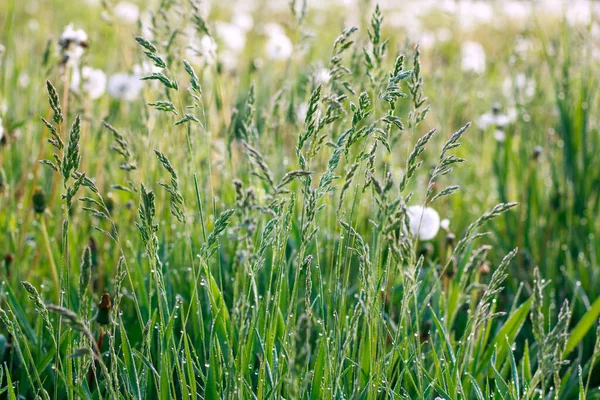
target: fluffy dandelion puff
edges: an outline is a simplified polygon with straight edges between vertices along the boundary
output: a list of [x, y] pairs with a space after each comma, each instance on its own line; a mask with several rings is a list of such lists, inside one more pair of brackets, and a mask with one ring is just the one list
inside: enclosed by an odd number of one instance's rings
[[433, 239], [437, 234], [440, 228], [440, 223], [441, 223], [439, 214], [433, 209], [429, 207], [424, 207], [415, 205], [408, 208], [408, 213], [410, 228], [411, 232], [419, 237], [420, 240], [425, 241]]
[[440, 227], [446, 231], [449, 231], [450, 227], [450, 220], [447, 218], [443, 219], [442, 219], [440, 223]]
[[314, 72], [313, 78], [316, 85], [323, 85], [328, 83], [330, 79], [330, 73], [328, 69], [326, 68], [321, 67]]
[[152, 14], [146, 10], [145, 12], [141, 13], [139, 21], [140, 23], [140, 32], [141, 32], [140, 36], [150, 40], [154, 38], [154, 34], [152, 18]]
[[432, 49], [434, 48], [437, 41], [437, 39], [434, 32], [423, 32], [419, 37], [418, 42], [420, 47], [427, 50]]
[[105, 92], [107, 83], [107, 79], [106, 75], [102, 70], [84, 66], [81, 71], [82, 84], [82, 88], [89, 98], [93, 100], [100, 98]]
[[142, 82], [138, 76], [124, 73], [118, 73], [111, 76], [108, 81], [108, 92], [111, 97], [122, 100], [129, 101], [133, 101], [139, 97], [142, 87]]
[[59, 45], [63, 63], [77, 64], [84, 52], [84, 51], [88, 44], [88, 37], [85, 31], [81, 29], [74, 29], [73, 24], [69, 24], [63, 32], [59, 40]]
[[477, 74], [484, 74], [486, 67], [486, 56], [485, 51], [483, 47], [479, 42], [468, 41], [463, 43], [461, 50], [461, 67], [464, 72], [469, 72]]
[[85, 47], [87, 45], [88, 37], [86, 33], [83, 29], [74, 29], [73, 24], [68, 24], [65, 28], [60, 38], [60, 42], [61, 46], [68, 46], [69, 44], [73, 44]]
[[23, 71], [19, 74], [18, 78], [18, 82], [20, 87], [22, 88], [26, 88], [28, 87], [30, 82], [30, 78], [28, 73], [24, 71]]
[[509, 98], [512, 97], [515, 92], [520, 97], [531, 98], [535, 95], [536, 85], [536, 80], [528, 78], [525, 74], [519, 73], [514, 77], [514, 81], [511, 77], [505, 77], [503, 84], [503, 91], [505, 96]]
[[505, 142], [506, 138], [506, 134], [504, 130], [499, 128], [494, 131], [494, 138], [497, 142], [501, 143]]
[[78, 66], [74, 66], [72, 70], [70, 85], [72, 90], [75, 92], [79, 92], [79, 89], [81, 81], [81, 72]]
[[226, 161], [227, 150], [227, 146], [224, 140], [220, 138], [215, 138], [211, 146], [211, 153], [213, 162], [217, 165], [223, 165]]
[[188, 48], [187, 51], [188, 55], [192, 57], [200, 57], [201, 61], [208, 65], [212, 65], [215, 63], [217, 56], [217, 44], [213, 38], [205, 34], [200, 40], [196, 40], [192, 47]]
[[158, 73], [162, 71], [162, 68], [159, 67], [151, 63], [146, 60], [145, 60], [140, 64], [135, 64], [132, 68], [133, 74], [140, 78], [149, 75], [153, 73]]
[[281, 27], [276, 24], [268, 24], [265, 28], [268, 38], [266, 44], [266, 54], [269, 59], [274, 60], [283, 60], [288, 58], [292, 55], [293, 49], [293, 45], [290, 39], [286, 35]]
[[281, 25], [277, 23], [271, 22], [269, 22], [262, 27], [262, 30], [266, 36], [274, 36], [279, 34], [284, 35], [285, 35], [285, 31]]
[[241, 29], [245, 32], [246, 32], [250, 31], [253, 27], [254, 26], [254, 22], [252, 16], [246, 13], [237, 13], [233, 16], [232, 21], [232, 23]]
[[515, 39], [514, 50], [515, 53], [522, 58], [526, 57], [529, 53], [533, 50], [534, 46], [530, 39], [527, 39], [519, 36]]
[[304, 102], [304, 103], [299, 104], [297, 110], [297, 117], [299, 121], [304, 122], [306, 118], [308, 109], [308, 103]]
[[219, 61], [222, 68], [226, 71], [231, 72], [235, 72], [238, 66], [238, 54], [231, 50], [225, 50], [219, 53]]
[[495, 10], [490, 3], [481, 1], [461, 1], [456, 3], [451, 7], [456, 9], [454, 13], [463, 29], [468, 30], [473, 28], [478, 25], [489, 24], [494, 20]]
[[215, 26], [216, 32], [217, 35], [226, 48], [236, 52], [240, 52], [244, 50], [246, 43], [246, 32], [240, 27], [236, 25], [222, 22], [218, 22]]
[[533, 9], [531, 4], [526, 2], [518, 1], [504, 1], [502, 12], [512, 21], [523, 21], [527, 19], [531, 16]]
[[436, 34], [436, 39], [440, 41], [441, 42], [449, 42], [452, 38], [452, 32], [450, 29], [446, 28], [440, 28], [436, 31], [435, 36]]
[[125, 1], [119, 3], [114, 7], [113, 11], [115, 18], [125, 23], [132, 24], [136, 22], [139, 18], [140, 13], [138, 8], [135, 4]]
[[594, 8], [590, 7], [589, 3], [585, 1], [573, 1], [567, 3], [569, 6], [564, 8], [564, 11], [567, 22], [571, 25], [576, 26], [584, 26], [589, 23], [590, 19], [594, 17]]
[[483, 114], [478, 118], [477, 123], [480, 129], [485, 130], [489, 127], [494, 127], [502, 129], [516, 120], [517, 113], [515, 109], [513, 108], [508, 109], [505, 113], [502, 113], [499, 105], [494, 105], [491, 111]]

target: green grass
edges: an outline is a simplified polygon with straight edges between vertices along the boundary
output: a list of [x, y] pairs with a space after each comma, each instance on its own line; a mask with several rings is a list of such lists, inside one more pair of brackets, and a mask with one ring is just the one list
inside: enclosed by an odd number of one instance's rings
[[[574, 26], [540, 11], [526, 21], [466, 27], [447, 13], [432, 12], [422, 17], [425, 30], [447, 29], [451, 39], [420, 49], [409, 35], [387, 24], [395, 14], [361, 1], [354, 30], [342, 18], [350, 9], [334, 5], [322, 9], [264, 7], [252, 15], [254, 23], [232, 69], [216, 21], [230, 21], [234, 11], [216, 4], [207, 16], [195, 2], [170, 0], [145, 4], [150, 28], [118, 21], [110, 4], [80, 7], [61, 0], [42, 2], [9, 0], [0, 4], [0, 112], [5, 135], [0, 148], [0, 277], [0, 394], [1, 398], [320, 399], [600, 399], [597, 359], [600, 354], [599, 242], [600, 183], [598, 75], [594, 26]], [[132, 102], [105, 95], [93, 100], [74, 87], [72, 70], [84, 66], [129, 73], [143, 62], [158, 68], [142, 75], [143, 90]], [[90, 36], [81, 61], [65, 65], [57, 38], [70, 21]], [[420, 240], [409, 227], [429, 222], [414, 219], [414, 205], [431, 207], [451, 223], [431, 240]], [[260, 29], [275, 20], [293, 46], [292, 56], [270, 61], [263, 50], [269, 34]], [[461, 44], [467, 40], [479, 41], [487, 51], [486, 71], [479, 75], [461, 71]], [[516, 110], [516, 120], [502, 127], [505, 141], [494, 139], [496, 126], [481, 128], [476, 121], [495, 104]], [[206, 34], [217, 41], [215, 64], [192, 53]], [[517, 85], [519, 74], [535, 82], [535, 90], [525, 94]], [[528, 53], [516, 51], [516, 36], [533, 44]], [[513, 82], [512, 90], [503, 90], [506, 78]]]

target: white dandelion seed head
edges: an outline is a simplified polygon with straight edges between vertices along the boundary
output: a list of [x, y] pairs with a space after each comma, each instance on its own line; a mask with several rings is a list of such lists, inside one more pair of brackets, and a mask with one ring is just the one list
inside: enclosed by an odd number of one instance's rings
[[494, 119], [494, 124], [498, 127], [503, 128], [511, 124], [516, 120], [515, 115], [507, 113], [508, 114], [500, 114], [495, 116]]
[[28, 28], [33, 32], [37, 32], [39, 29], [39, 25], [40, 25], [38, 20], [34, 18], [31, 18], [27, 23]]
[[258, 70], [263, 68], [265, 63], [263, 59], [261, 58], [255, 58], [252, 62], [254, 68]]
[[514, 46], [514, 52], [523, 59], [526, 56], [534, 49], [534, 45], [530, 39], [524, 38], [520, 36], [516, 38]]
[[446, 231], [449, 231], [450, 227], [450, 220], [447, 218], [443, 218], [440, 223], [440, 227]]
[[505, 125], [511, 124], [515, 122], [517, 118], [517, 112], [516, 108], [512, 107], [511, 107], [509, 108], [508, 108], [503, 116], [503, 121]]
[[140, 95], [142, 87], [142, 82], [137, 75], [124, 73], [116, 73], [109, 78], [107, 87], [109, 95], [114, 98], [121, 100], [130, 101], [136, 100]]
[[254, 20], [253, 20], [252, 16], [247, 13], [242, 12], [238, 12], [233, 16], [232, 20], [232, 24], [243, 30], [244, 32], [248, 32], [249, 31], [253, 28], [254, 24]]
[[472, 41], [467, 41], [463, 43], [461, 50], [461, 68], [464, 72], [468, 72], [476, 74], [484, 74], [486, 67], [486, 55], [485, 51], [483, 47], [480, 43]]
[[216, 62], [218, 46], [214, 39], [208, 35], [204, 35], [197, 41], [193, 45], [191, 49], [191, 56], [199, 57], [201, 61], [208, 65], [212, 65]]
[[78, 45], [82, 45], [88, 42], [88, 37], [86, 33], [83, 29], [74, 29], [72, 22], [71, 24], [67, 25], [61, 35], [60, 40], [62, 42], [70, 42]]
[[313, 78], [316, 85], [323, 85], [328, 83], [331, 77], [330, 73], [328, 69], [323, 67], [321, 67], [317, 69], [313, 75]]
[[284, 35], [285, 35], [285, 31], [283, 27], [279, 24], [274, 22], [270, 22], [265, 24], [262, 28], [263, 33], [268, 36], [279, 35], [279, 34]]
[[299, 121], [304, 122], [306, 118], [308, 109], [308, 103], [304, 102], [304, 103], [299, 104], [297, 110], [297, 117]]
[[491, 3], [480, 1], [461, 1], [456, 3], [456, 15], [461, 26], [466, 30], [470, 29], [479, 24], [489, 24], [493, 21], [495, 14], [494, 8], [493, 8]]
[[128, 24], [132, 24], [138, 21], [140, 14], [138, 6], [130, 2], [122, 1], [117, 4], [114, 8], [113, 11], [115, 18], [123, 22]]
[[106, 74], [101, 70], [92, 68], [88, 66], [84, 66], [81, 71], [82, 85], [82, 90], [90, 99], [94, 100], [100, 98], [104, 94], [106, 90], [107, 80]]
[[504, 94], [507, 98], [511, 98], [516, 94], [521, 100], [525, 98], [529, 99], [535, 95], [536, 87], [536, 81], [532, 78], [528, 78], [524, 73], [518, 73], [514, 78], [508, 77], [505, 78], [503, 84], [503, 90]]
[[507, 18], [512, 21], [523, 21], [527, 19], [531, 16], [533, 9], [531, 3], [520, 1], [511, 0], [505, 1], [502, 5], [503, 7], [502, 11]]
[[224, 71], [231, 72], [236, 72], [238, 65], [238, 57], [237, 53], [231, 50], [224, 50], [219, 53], [219, 59], [220, 65]]
[[516, 109], [511, 107], [506, 112], [502, 113], [499, 105], [494, 105], [492, 110], [488, 112], [481, 115], [477, 120], [477, 124], [480, 129], [485, 130], [490, 127], [503, 128], [515, 122], [516, 121], [517, 113]]
[[483, 114], [477, 119], [477, 124], [480, 129], [485, 130], [490, 126], [494, 124], [495, 120], [495, 116], [492, 112], [488, 112]]
[[23, 71], [19, 74], [18, 79], [19, 86], [22, 88], [25, 88], [29, 86], [30, 80], [29, 74], [27, 72]]
[[141, 14], [140, 18], [141, 32], [140, 36], [141, 36], [149, 40], [153, 39], [154, 38], [154, 34], [152, 26], [152, 15], [150, 12], [146, 11]]
[[450, 29], [446, 28], [438, 28], [435, 34], [437, 40], [441, 42], [449, 42], [452, 38], [452, 32]]
[[234, 24], [222, 22], [216, 22], [215, 27], [216, 33], [220, 40], [224, 45], [228, 49], [236, 52], [240, 52], [244, 50], [246, 43], [246, 31], [240, 27]]
[[437, 39], [435, 33], [431, 32], [424, 32], [419, 35], [418, 42], [420, 47], [425, 50], [433, 49], [434, 48], [437, 41]]
[[433, 239], [437, 234], [440, 228], [440, 215], [432, 208], [415, 205], [409, 207], [407, 211], [409, 219], [410, 230], [413, 235], [417, 235], [420, 240], [425, 241]]
[[505, 142], [506, 138], [506, 134], [503, 129], [496, 129], [494, 132], [494, 138], [497, 142], [501, 143]]
[[198, 9], [200, 17], [206, 20], [208, 18], [211, 11], [212, 6], [212, 2], [210, 1], [194, 1], [195, 5]]
[[[414, 10], [403, 9], [405, 10], [397, 10], [390, 13], [388, 20], [390, 25], [394, 28], [398, 28], [403, 29], [406, 34], [410, 37], [417, 37], [423, 30], [423, 26], [420, 19], [411, 12]], [[353, 21], [347, 21], [347, 26], [354, 26], [360, 24], [361, 14], [356, 10], [360, 9], [358, 8], [352, 10]], [[353, 22], [355, 24], [350, 25], [349, 22]]]
[[59, 40], [59, 44], [61, 55], [63, 59], [63, 63], [66, 63], [74, 65], [78, 64], [80, 59], [84, 52], [84, 51], [88, 44], [88, 37], [85, 31], [81, 29], [74, 29], [73, 24], [69, 24], [62, 33]]
[[158, 67], [152, 63], [147, 60], [145, 60], [140, 64], [135, 64], [132, 68], [133, 74], [139, 77], [144, 77], [153, 73], [158, 73], [162, 71], [162, 68]]
[[221, 165], [225, 163], [227, 154], [227, 144], [223, 139], [219, 138], [214, 138], [211, 144], [211, 150], [212, 158], [213, 162], [217, 165]]
[[536, 85], [536, 81], [532, 78], [527, 78], [526, 74], [521, 73], [515, 77], [515, 85], [517, 89], [527, 97], [532, 98], [535, 93]]
[[81, 81], [81, 74], [79, 66], [75, 66], [72, 70], [70, 84], [70, 88], [75, 92], [79, 92], [79, 89]]
[[200, 47], [201, 53], [204, 58], [213, 60], [214, 61], [216, 57], [216, 53], [218, 48], [217, 44], [213, 38], [205, 34], [200, 41]]
[[290, 39], [283, 33], [273, 33], [268, 35], [268, 39], [266, 45], [266, 54], [269, 59], [274, 60], [283, 60], [287, 59], [292, 55], [293, 49], [293, 45]]
[[595, 39], [600, 39], [600, 24], [597, 22], [593, 22], [590, 29], [590, 36], [594, 38]]
[[214, 65], [217, 60], [217, 53], [219, 46], [213, 37], [203, 34], [198, 35], [195, 29], [190, 26], [186, 29], [186, 35], [191, 38], [189, 45], [185, 50], [187, 60], [193, 64], [208, 66]]
[[564, 3], [564, 7], [563, 11], [566, 19], [570, 25], [578, 25], [583, 26], [587, 24], [595, 17], [596, 17], [595, 12], [596, 10], [590, 7], [590, 2], [583, 0], [571, 0], [571, 1]]
[[345, 16], [344, 22], [344, 26], [360, 26], [361, 20], [361, 16], [359, 12], [357, 10], [361, 9], [359, 7], [355, 7], [351, 8], [347, 8], [348, 11]]

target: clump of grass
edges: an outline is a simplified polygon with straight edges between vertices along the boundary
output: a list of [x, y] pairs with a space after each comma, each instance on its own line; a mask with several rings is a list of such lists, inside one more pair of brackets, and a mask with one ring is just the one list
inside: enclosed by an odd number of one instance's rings
[[[555, 86], [563, 150], [553, 172], [553, 185], [569, 194], [540, 237], [534, 217], [554, 204], [536, 192], [540, 178], [535, 173], [541, 154], [528, 158], [526, 180], [513, 179], [509, 173], [523, 158], [510, 156], [511, 140], [496, 147], [501, 156], [493, 161], [500, 204], [478, 203], [485, 211], [471, 218], [467, 199], [475, 191], [495, 184], [488, 179], [473, 182], [463, 178], [470, 159], [482, 164], [485, 158], [460, 146], [477, 146], [476, 132], [462, 116], [440, 126], [434, 121], [438, 88], [428, 82], [426, 55], [420, 47], [401, 46], [397, 37], [387, 37], [384, 12], [376, 6], [363, 32], [351, 26], [333, 34], [327, 51], [303, 54], [312, 13], [306, 2], [291, 5], [286, 28], [297, 53], [278, 68], [249, 59], [234, 72], [225, 72], [219, 51], [214, 65], [190, 51], [196, 37], [215, 40], [213, 23], [196, 2], [164, 1], [150, 11], [149, 37], [129, 33], [130, 57], [155, 68], [140, 78], [145, 84], [142, 98], [129, 104], [115, 100], [89, 108], [67, 79], [46, 82], [48, 108], [34, 130], [36, 140], [46, 136], [52, 152], [39, 151], [48, 170], [22, 184], [31, 195], [26, 199], [41, 245], [12, 233], [6, 242], [16, 255], [5, 258], [0, 296], [0, 391], [10, 398], [313, 398], [487, 399], [596, 398], [596, 366], [600, 349], [596, 326], [600, 302], [591, 300], [595, 261], [594, 223], [571, 231], [568, 226], [593, 218], [598, 190], [582, 178], [594, 165], [593, 150], [584, 145], [593, 130], [590, 113], [571, 106], [582, 99], [589, 105], [596, 104], [587, 84], [593, 80], [587, 69], [575, 94], [570, 87], [571, 59], [547, 58], [553, 72], [563, 71]], [[415, 230], [411, 206], [435, 207], [444, 216], [453, 215], [453, 228], [426, 241]], [[582, 291], [562, 289], [548, 261], [565, 262], [565, 282], [582, 276]], [[26, 159], [10, 158], [2, 186], [13, 191], [15, 175], [25, 170]], [[551, 235], [568, 239], [566, 251], [542, 257], [538, 254]], [[311, 73], [313, 57], [325, 72], [318, 82]], [[18, 222], [0, 214], [0, 227], [10, 227]], [[21, 206], [0, 197], [0, 204], [16, 212]], [[299, 102], [306, 103], [306, 114], [298, 119], [295, 108]], [[575, 262], [590, 268], [575, 274]], [[516, 183], [520, 194], [513, 197], [510, 187]], [[528, 259], [539, 261], [540, 269], [523, 261]]]

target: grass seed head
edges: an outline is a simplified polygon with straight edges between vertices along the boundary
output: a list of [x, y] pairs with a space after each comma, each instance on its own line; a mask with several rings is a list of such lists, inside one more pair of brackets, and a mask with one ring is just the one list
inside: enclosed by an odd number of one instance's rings
[[98, 304], [97, 312], [94, 319], [98, 324], [103, 325], [107, 325], [111, 324], [111, 320], [110, 311], [112, 307], [110, 293], [104, 293], [101, 298], [100, 302]]
[[45, 212], [47, 205], [46, 194], [41, 186], [37, 186], [33, 193], [32, 198], [32, 202], [33, 208], [36, 214], [42, 214]]

